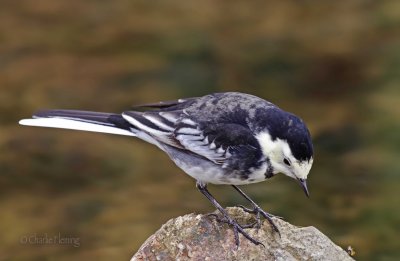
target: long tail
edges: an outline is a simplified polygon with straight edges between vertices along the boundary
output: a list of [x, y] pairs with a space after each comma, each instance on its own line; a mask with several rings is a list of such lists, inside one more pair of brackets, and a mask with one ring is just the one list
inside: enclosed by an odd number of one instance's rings
[[132, 136], [136, 136], [132, 125], [131, 125], [119, 114], [96, 112], [72, 110], [43, 110], [34, 114], [32, 119], [24, 119], [19, 121], [19, 124], [23, 125], [32, 126], [45, 127], [58, 128], [96, 132], [107, 133], [112, 134]]

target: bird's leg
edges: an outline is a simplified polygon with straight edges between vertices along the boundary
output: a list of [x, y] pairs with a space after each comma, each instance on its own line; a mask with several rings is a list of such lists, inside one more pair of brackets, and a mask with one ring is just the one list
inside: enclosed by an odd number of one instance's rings
[[249, 209], [243, 206], [238, 206], [240, 207], [246, 212], [251, 213], [256, 215], [257, 225], [258, 229], [259, 227], [260, 229], [261, 225], [260, 215], [266, 219], [267, 219], [270, 224], [276, 233], [277, 232], [280, 236], [280, 234], [279, 230], [271, 218], [276, 216], [274, 216], [266, 212], [260, 207], [248, 196], [238, 187], [236, 185], [232, 185], [233, 188], [237, 191], [246, 199], [250, 202], [253, 208], [254, 209]]
[[244, 228], [228, 215], [228, 214], [225, 210], [216, 200], [210, 193], [207, 189], [206, 185], [199, 182], [198, 183], [197, 181], [196, 186], [201, 193], [206, 196], [209, 201], [220, 211], [223, 216], [223, 218], [219, 218], [218, 216], [214, 214], [210, 214], [211, 216], [215, 216], [217, 221], [223, 223], [225, 223], [233, 227], [235, 240], [235, 243], [238, 248], [239, 245], [239, 233], [241, 234], [255, 245], [262, 245], [264, 246], [261, 242], [253, 238], [247, 233], [244, 230]]

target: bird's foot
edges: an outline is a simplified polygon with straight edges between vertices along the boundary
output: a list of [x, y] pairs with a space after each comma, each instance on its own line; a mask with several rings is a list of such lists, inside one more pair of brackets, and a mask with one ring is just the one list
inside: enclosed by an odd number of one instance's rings
[[240, 244], [239, 237], [239, 233], [241, 234], [247, 239], [251, 242], [256, 245], [261, 245], [265, 248], [265, 245], [259, 241], [250, 236], [247, 232], [244, 231], [245, 228], [249, 228], [254, 227], [255, 224], [245, 225], [241, 225], [239, 224], [233, 219], [224, 213], [223, 217], [218, 216], [217, 214], [212, 213], [207, 215], [215, 218], [217, 222], [223, 223], [227, 224], [233, 228], [236, 246], [239, 247], [239, 242]]
[[265, 218], [270, 224], [275, 232], [276, 232], [281, 236], [280, 232], [278, 228], [272, 219], [273, 218], [277, 218], [282, 219], [282, 217], [271, 215], [273, 214], [268, 213], [259, 207], [260, 206], [255, 205], [253, 209], [251, 209], [247, 208], [242, 205], [237, 206], [241, 208], [245, 211], [245, 212], [253, 214], [256, 216], [256, 222], [253, 223], [247, 226], [253, 225], [253, 228], [255, 225], [258, 229], [261, 228], [261, 216]]

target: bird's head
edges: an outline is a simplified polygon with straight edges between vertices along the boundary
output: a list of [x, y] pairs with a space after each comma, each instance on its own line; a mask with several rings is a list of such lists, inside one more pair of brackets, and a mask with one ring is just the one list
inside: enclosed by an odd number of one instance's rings
[[307, 178], [313, 163], [313, 148], [310, 134], [306, 126], [301, 119], [294, 115], [280, 110], [276, 110], [274, 115], [270, 116], [268, 120], [264, 121], [265, 125], [256, 136], [259, 142], [264, 155], [270, 162], [273, 174], [282, 173], [298, 181], [302, 187], [306, 195], [309, 196], [307, 185]]

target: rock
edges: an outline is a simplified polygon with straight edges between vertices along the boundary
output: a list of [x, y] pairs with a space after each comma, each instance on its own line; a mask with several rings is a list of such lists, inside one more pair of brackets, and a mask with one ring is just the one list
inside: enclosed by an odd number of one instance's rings
[[[152, 260], [280, 260], [284, 261], [293, 260], [342, 260], [353, 260], [347, 253], [314, 227], [297, 227], [277, 218], [273, 219], [280, 231], [281, 237], [273, 231], [267, 221], [263, 221], [260, 229], [252, 228], [246, 230], [250, 235], [263, 243], [266, 247], [254, 245], [240, 234], [240, 244], [238, 248], [235, 243], [233, 230], [228, 225], [218, 223], [213, 216], [189, 214], [170, 220], [165, 224], [142, 245], [136, 254], [132, 257], [131, 261]], [[249, 224], [255, 221], [254, 216], [245, 212], [239, 208], [227, 208], [228, 213], [241, 224]]]

